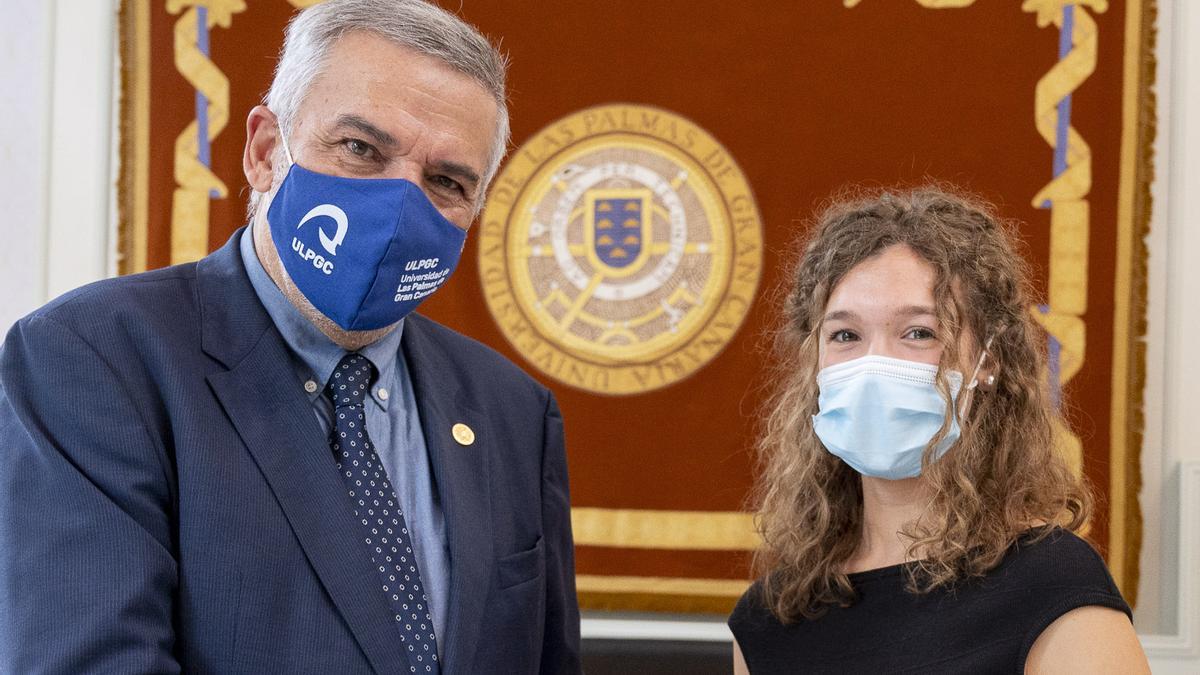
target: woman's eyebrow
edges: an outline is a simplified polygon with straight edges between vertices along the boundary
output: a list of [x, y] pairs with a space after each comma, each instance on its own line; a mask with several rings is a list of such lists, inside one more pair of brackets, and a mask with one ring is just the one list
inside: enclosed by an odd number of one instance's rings
[[856, 320], [860, 317], [852, 311], [848, 310], [837, 310], [827, 313], [823, 318], [823, 322], [838, 321], [851, 321]]
[[936, 316], [936, 310], [931, 307], [920, 305], [910, 305], [899, 309], [892, 315], [896, 318], [910, 318], [920, 316]]
[[[936, 310], [932, 307], [921, 305], [909, 305], [898, 309], [892, 313], [892, 318], [897, 319], [906, 319], [919, 316], [936, 316]], [[823, 322], [838, 321], [854, 321], [860, 319], [859, 315], [850, 310], [836, 310], [826, 314], [823, 318]]]

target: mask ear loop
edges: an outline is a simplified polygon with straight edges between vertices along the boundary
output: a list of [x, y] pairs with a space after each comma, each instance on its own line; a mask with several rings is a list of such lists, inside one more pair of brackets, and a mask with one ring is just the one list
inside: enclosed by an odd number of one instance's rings
[[972, 374], [970, 383], [966, 388], [968, 391], [977, 388], [979, 381], [977, 377], [987, 356], [989, 355], [989, 351], [995, 336], [994, 334], [986, 340], [983, 351], [982, 351]]
[[280, 140], [287, 160], [290, 166], [295, 164], [286, 139], [286, 134], [282, 128], [282, 126], [277, 124]]
[[[964, 391], [968, 392], [976, 389], [979, 384], [978, 375], [987, 356], [996, 334], [992, 334], [985, 342], [985, 344], [972, 374], [970, 383], [965, 387]], [[967, 398], [964, 394], [958, 408], [958, 415], [959, 419], [965, 419], [965, 409]]]

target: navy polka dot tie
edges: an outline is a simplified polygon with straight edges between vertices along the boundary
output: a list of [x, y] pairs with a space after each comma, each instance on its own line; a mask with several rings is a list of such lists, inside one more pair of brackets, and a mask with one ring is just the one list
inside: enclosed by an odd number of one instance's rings
[[389, 600], [412, 673], [440, 673], [434, 628], [403, 513], [394, 490], [367, 434], [364, 401], [376, 373], [374, 365], [362, 354], [352, 353], [343, 357], [334, 371], [327, 388], [334, 403], [334, 425], [331, 443], [340, 475], [347, 487], [353, 510], [372, 563], [379, 573], [383, 591]]

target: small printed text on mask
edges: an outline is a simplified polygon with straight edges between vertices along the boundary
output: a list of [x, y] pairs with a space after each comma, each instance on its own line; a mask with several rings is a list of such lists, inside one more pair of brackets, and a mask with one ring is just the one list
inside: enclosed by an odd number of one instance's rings
[[[400, 283], [396, 290], [394, 301], [401, 302], [424, 299], [438, 289], [449, 275], [452, 270], [445, 269], [422, 273], [401, 275]], [[404, 268], [409, 271], [436, 268], [440, 260], [436, 258], [408, 262]]]

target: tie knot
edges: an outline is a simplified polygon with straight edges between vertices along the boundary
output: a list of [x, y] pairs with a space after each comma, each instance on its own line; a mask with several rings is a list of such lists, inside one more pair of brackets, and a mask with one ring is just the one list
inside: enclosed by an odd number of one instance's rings
[[350, 353], [343, 357], [331, 375], [327, 388], [334, 403], [335, 409], [350, 406], [359, 406], [363, 405], [367, 392], [376, 374], [375, 367], [367, 357], [357, 353]]

